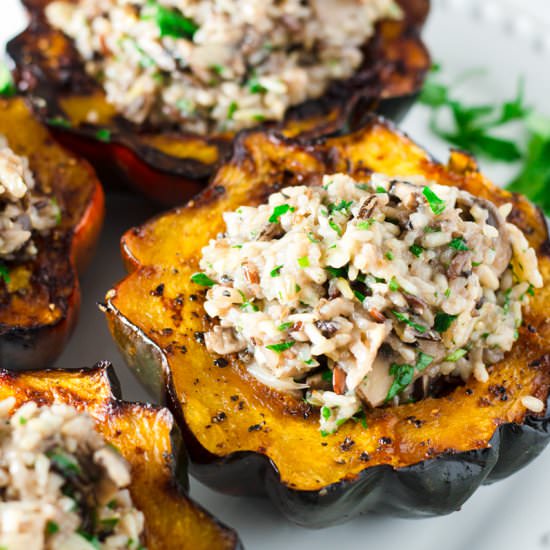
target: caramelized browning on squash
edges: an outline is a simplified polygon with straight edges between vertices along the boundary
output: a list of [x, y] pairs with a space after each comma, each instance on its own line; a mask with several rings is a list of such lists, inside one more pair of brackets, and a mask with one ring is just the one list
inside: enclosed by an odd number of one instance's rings
[[[226, 159], [234, 135], [226, 134], [203, 137], [198, 135], [174, 133], [167, 127], [161, 132], [133, 126], [117, 117], [114, 108], [107, 103], [103, 89], [85, 73], [80, 57], [69, 39], [48, 25], [44, 16], [44, 9], [52, 0], [23, 0], [32, 18], [29, 28], [8, 44], [8, 50], [17, 65], [16, 78], [19, 89], [33, 98], [33, 104], [43, 119], [55, 126], [56, 135], [64, 144], [93, 161], [94, 166], [115, 181], [124, 175], [127, 183], [153, 199], [168, 204], [180, 203], [202, 189], [220, 161]], [[337, 132], [348, 123], [357, 125], [366, 111], [374, 110], [393, 118], [399, 118], [408, 110], [421, 87], [431, 62], [428, 52], [419, 37], [419, 31], [429, 13], [429, 0], [398, 0], [405, 14], [403, 21], [384, 21], [379, 24], [376, 36], [365, 47], [365, 63], [351, 79], [333, 85], [321, 99], [309, 101], [289, 110], [285, 121], [275, 126], [286, 135], [319, 136]]]
[[[520, 398], [531, 395], [547, 401], [550, 381], [549, 343], [550, 335], [546, 312], [550, 299], [550, 262], [545, 219], [527, 200], [498, 189], [478, 172], [475, 161], [463, 153], [453, 152], [448, 167], [438, 164], [425, 151], [381, 120], [373, 120], [359, 132], [307, 146], [266, 133], [248, 133], [239, 140], [233, 160], [221, 168], [212, 184], [198, 199], [127, 233], [121, 246], [132, 274], [108, 294], [107, 316], [113, 334], [137, 374], [159, 397], [168, 392], [177, 414], [181, 414], [192, 437], [191, 455], [199, 464], [195, 473], [217, 487], [231, 491], [262, 491], [264, 483], [282, 509], [295, 521], [318, 525], [325, 521], [341, 521], [344, 517], [372, 507], [409, 515], [447, 512], [457, 508], [490, 473], [499, 478], [518, 467], [540, 450], [541, 443], [499, 449], [499, 425], [530, 423]], [[490, 381], [484, 385], [473, 380], [440, 398], [428, 398], [416, 403], [366, 412], [367, 429], [348, 421], [334, 436], [322, 437], [318, 430], [318, 417], [306, 404], [267, 388], [253, 378], [235, 358], [227, 361], [208, 354], [201, 335], [210, 328], [202, 306], [204, 294], [189, 278], [197, 271], [201, 248], [223, 228], [222, 211], [258, 204], [282, 186], [313, 181], [318, 174], [344, 172], [358, 178], [373, 171], [399, 177], [420, 174], [443, 185], [454, 185], [499, 204], [513, 202], [511, 220], [522, 229], [537, 252], [546, 287], [538, 292], [525, 314], [518, 343], [503, 361], [490, 369]], [[419, 489], [398, 478], [391, 478], [397, 485], [384, 496], [371, 489], [383, 480], [384, 472], [374, 466], [398, 468], [397, 476], [416, 476], [424, 485]], [[332, 511], [310, 512], [306, 503], [346, 499], [346, 487], [356, 495]], [[239, 460], [239, 452], [249, 452], [259, 471], [235, 476], [247, 459]], [[221, 468], [207, 465], [223, 458], [227, 475], [216, 474]], [[274, 481], [275, 472], [258, 455], [270, 458], [283, 484]], [[455, 478], [457, 484], [450, 493], [443, 482]], [[438, 472], [423, 479], [421, 472], [431, 468]], [[306, 495], [319, 490], [319, 501]], [[438, 461], [424, 462], [433, 457], [446, 458]], [[305, 492], [298, 498], [295, 491]]]
[[39, 368], [49, 365], [61, 351], [76, 321], [80, 299], [77, 271], [82, 271], [91, 257], [103, 219], [104, 201], [102, 188], [90, 166], [84, 161], [78, 159], [55, 143], [46, 129], [35, 119], [22, 99], [0, 100], [0, 134], [5, 136], [16, 154], [28, 157], [35, 179], [46, 193], [51, 193], [61, 208], [60, 224], [46, 237], [34, 239], [40, 252], [32, 261], [8, 263], [9, 281], [6, 285], [0, 284], [0, 367], [19, 368]]
[[[107, 441], [115, 446], [131, 465], [132, 471], [131, 495], [135, 506], [144, 513], [146, 529], [146, 546], [149, 550], [190, 549], [232, 549], [238, 547], [238, 540], [235, 534], [218, 523], [207, 513], [184, 495], [173, 476], [178, 461], [185, 463], [185, 451], [180, 447], [179, 432], [174, 430], [172, 415], [166, 410], [139, 404], [122, 402], [112, 392], [119, 392], [112, 367], [100, 365], [86, 370], [64, 371], [58, 370], [14, 373], [0, 370], [0, 400], [14, 395], [18, 406], [32, 399], [40, 404], [63, 403], [88, 412], [97, 423], [97, 428]], [[186, 471], [181, 469], [177, 472], [183, 475], [183, 483], [187, 483]], [[116, 383], [111, 387], [110, 378]]]

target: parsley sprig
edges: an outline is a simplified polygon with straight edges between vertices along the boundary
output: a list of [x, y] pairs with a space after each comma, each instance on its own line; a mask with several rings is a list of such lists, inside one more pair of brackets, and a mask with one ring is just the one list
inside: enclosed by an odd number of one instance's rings
[[[440, 66], [435, 66], [423, 89], [420, 100], [425, 105], [431, 108], [430, 128], [436, 135], [456, 146], [496, 161], [507, 162], [521, 161], [521, 167], [517, 176], [508, 186], [509, 190], [523, 194], [543, 209], [546, 214], [550, 216], [550, 195], [546, 191], [550, 186], [550, 165], [547, 160], [550, 156], [550, 118], [534, 111], [530, 106], [525, 103], [524, 80], [520, 79], [515, 97], [502, 103], [475, 105], [470, 105], [457, 98], [451, 90], [466, 79], [481, 72], [471, 71], [449, 84], [442, 83], [435, 75], [440, 72]], [[527, 139], [509, 140], [496, 135], [499, 131], [508, 127], [512, 123], [521, 123]], [[451, 116], [452, 129], [441, 126], [440, 120], [445, 111]]]

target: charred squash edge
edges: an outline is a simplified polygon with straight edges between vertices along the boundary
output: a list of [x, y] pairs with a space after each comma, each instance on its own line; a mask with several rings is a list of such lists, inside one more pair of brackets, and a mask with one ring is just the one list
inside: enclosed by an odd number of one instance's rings
[[[247, 147], [248, 140], [253, 143], [259, 133], [250, 132], [240, 135], [232, 162], [221, 168], [210, 187], [186, 207], [172, 211], [128, 232], [122, 240], [122, 250], [130, 275], [107, 294], [106, 316], [111, 331], [130, 367], [155, 398], [167, 403], [182, 426], [192, 460], [191, 471], [199, 480], [215, 489], [232, 494], [267, 495], [290, 520], [307, 527], [321, 527], [345, 521], [361, 513], [373, 510], [402, 517], [422, 517], [446, 514], [457, 510], [479, 486], [506, 477], [534, 459], [547, 445], [550, 435], [548, 400], [550, 385], [550, 349], [547, 330], [540, 336], [532, 335], [530, 321], [542, 332], [547, 319], [527, 317], [517, 346], [521, 357], [516, 365], [511, 354], [500, 364], [507, 374], [532, 376], [537, 396], [547, 403], [545, 415], [530, 415], [523, 409], [518, 422], [506, 422], [489, 408], [500, 399], [490, 385], [478, 387], [472, 382], [457, 390], [455, 405], [475, 397], [476, 408], [486, 407], [491, 426], [499, 419], [491, 436], [464, 450], [449, 448], [433, 453], [426, 449], [425, 458], [397, 467], [382, 463], [362, 468], [358, 473], [345, 475], [338, 481], [313, 490], [306, 490], [282, 480], [277, 465], [269, 453], [276, 443], [261, 451], [233, 451], [221, 456], [206, 449], [199, 440], [199, 435], [190, 428], [177, 396], [193, 392], [189, 388], [175, 387], [170, 363], [175, 347], [192, 339], [190, 334], [175, 335], [174, 346], [166, 346], [160, 327], [153, 327], [146, 332], [139, 319], [127, 317], [118, 304], [134, 279], [141, 294], [146, 294], [145, 281], [154, 286], [156, 267], [164, 274], [183, 266], [150, 259], [159, 253], [149, 248], [155, 227], [166, 216], [166, 220], [177, 219], [178, 213], [213, 204], [225, 194], [224, 173], [238, 167], [254, 171], [255, 153], [264, 161], [266, 154], [259, 144], [253, 153]], [[465, 153], [453, 151], [448, 167], [444, 167], [386, 121], [374, 118], [363, 128], [353, 134], [305, 144], [273, 134], [263, 134], [263, 145], [284, 148], [279, 156], [294, 155], [294, 164], [299, 164], [298, 153], [329, 170], [334, 164], [348, 166], [353, 162], [344, 153], [335, 161], [339, 141], [349, 145], [380, 129], [399, 141], [412, 159], [416, 156], [426, 175], [453, 183], [476, 187], [478, 192], [499, 201], [513, 203], [512, 221], [525, 229], [530, 227], [539, 243], [538, 252], [547, 287], [550, 274], [550, 245], [544, 216], [523, 198], [495, 189], [479, 172], [475, 160]], [[256, 203], [275, 190], [268, 185], [260, 190], [256, 181], [252, 202]], [[398, 163], [402, 151], [395, 152], [389, 143], [386, 150], [375, 153]], [[403, 405], [403, 415], [414, 412], [443, 401], [433, 400], [428, 404]], [[253, 391], [260, 391], [253, 380], [244, 380], [240, 369], [235, 376], [242, 384], [230, 390], [239, 393], [246, 384], [253, 384]], [[277, 186], [288, 183], [275, 180], [269, 166], [261, 173]], [[368, 172], [369, 166], [354, 165], [354, 169]], [[183, 362], [190, 369], [196, 355]], [[510, 383], [510, 388], [503, 388], [513, 394], [517, 388]], [[548, 300], [548, 291], [542, 296], [533, 300]], [[387, 413], [398, 418], [394, 408]], [[338, 465], [331, 463], [325, 467], [337, 469]], [[257, 409], [249, 408], [248, 413], [257, 413]], [[311, 429], [318, 430], [314, 422]]]
[[[65, 205], [61, 204], [63, 218], [74, 219], [73, 226], [62, 226], [62, 240], [66, 240], [66, 253], [69, 257], [65, 258], [67, 271], [61, 275], [53, 270], [57, 267], [48, 262], [41, 273], [37, 273], [40, 258], [32, 262], [34, 268], [31, 283], [47, 290], [50, 295], [50, 300], [60, 311], [58, 318], [50, 323], [42, 323], [29, 314], [24, 323], [0, 323], [0, 368], [25, 369], [44, 368], [50, 365], [61, 352], [76, 323], [80, 306], [80, 289], [78, 274], [83, 273], [93, 254], [104, 218], [104, 196], [102, 187], [90, 165], [84, 160], [78, 158], [55, 143], [48, 132], [27, 108], [22, 98], [0, 99], [0, 116], [14, 117], [14, 124], [24, 123], [16, 128], [19, 135], [25, 136], [27, 132], [32, 132], [39, 145], [64, 156], [70, 164], [81, 171], [81, 192], [86, 193], [85, 206], [79, 211], [70, 211], [74, 205], [70, 203]], [[58, 181], [54, 182], [53, 187], [57, 192], [64, 189], [65, 181], [61, 175]], [[52, 243], [46, 240], [39, 247], [39, 258], [45, 249]], [[31, 151], [35, 157], [40, 157], [41, 149]], [[55, 263], [59, 262], [59, 253], [52, 253]]]
[[[148, 550], [210, 549], [236, 550], [242, 547], [236, 534], [218, 521], [188, 497], [187, 459], [180, 432], [168, 410], [145, 404], [122, 401], [119, 381], [111, 364], [105, 361], [90, 368], [69, 370], [63, 369], [16, 372], [0, 369], [0, 400], [13, 395], [17, 399], [17, 407], [30, 400], [36, 401], [41, 405], [54, 403], [64, 403], [88, 412], [97, 423], [98, 429], [121, 453], [132, 466], [133, 476], [130, 491], [136, 505], [145, 514], [145, 537]], [[201, 524], [192, 532], [191, 537], [203, 535], [211, 539], [197, 540], [186, 536], [185, 521], [173, 517], [159, 527], [158, 518], [153, 516], [155, 510], [171, 503], [171, 507]], [[141, 455], [154, 453], [154, 439], [160, 433], [160, 438], [168, 432], [169, 446], [161, 456], [155, 455], [152, 460], [158, 464], [152, 480], [143, 470]], [[117, 422], [120, 417], [134, 420], [138, 419], [143, 423], [140, 441], [121, 441]], [[149, 449], [140, 445], [145, 437]], [[147, 490], [145, 496], [136, 486], [143, 485], [142, 490]], [[147, 468], [155, 465], [148, 461]], [[155, 500], [144, 506], [151, 499]]]
[[[224, 135], [202, 138], [196, 135], [169, 132], [161, 134], [134, 127], [115, 116], [109, 108], [104, 125], [80, 124], [81, 112], [72, 128], [51, 127], [57, 138], [66, 146], [91, 160], [104, 181], [119, 183], [123, 181], [150, 198], [168, 205], [178, 204], [202, 190], [218, 164], [230, 154], [232, 135]], [[275, 126], [289, 135], [301, 134], [308, 138], [332, 134], [347, 126], [353, 127], [361, 123], [365, 113], [373, 110], [395, 119], [401, 118], [411, 106], [419, 92], [431, 63], [429, 55], [418, 34], [429, 12], [430, 0], [398, 0], [406, 15], [403, 22], [384, 21], [380, 24], [376, 36], [366, 45], [366, 65], [349, 80], [335, 84], [320, 100], [309, 101], [290, 110], [284, 122]], [[44, 121], [50, 121], [60, 117], [67, 120], [75, 119], [62, 106], [63, 101], [94, 94], [98, 97], [92, 100], [105, 107], [104, 95], [97, 84], [85, 74], [80, 57], [69, 39], [49, 26], [45, 19], [44, 8], [51, 0], [22, 0], [31, 18], [29, 28], [8, 43], [7, 49], [16, 66], [15, 77], [20, 91], [28, 95], [34, 108]], [[109, 144], [97, 139], [97, 131], [103, 128], [110, 131]], [[174, 148], [181, 149], [174, 155]]]

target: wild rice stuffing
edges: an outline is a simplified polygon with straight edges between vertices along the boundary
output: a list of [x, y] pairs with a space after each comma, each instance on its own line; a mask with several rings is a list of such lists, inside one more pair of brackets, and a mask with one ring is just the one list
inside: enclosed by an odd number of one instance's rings
[[400, 11], [394, 0], [83, 0], [76, 2], [61, 0], [48, 4], [46, 14], [52, 25], [62, 30], [73, 39], [86, 64], [87, 72], [102, 83], [110, 103], [129, 120], [138, 124], [169, 125], [197, 133], [236, 130], [254, 125], [263, 120], [281, 120], [289, 107], [322, 95], [332, 80], [349, 78], [363, 61], [362, 45], [373, 35], [375, 24], [379, 19], [400, 17]]
[[128, 464], [95, 430], [93, 420], [87, 414], [77, 412], [74, 408], [59, 404], [40, 407], [34, 402], [28, 402], [14, 412], [15, 398], [9, 398], [0, 403], [0, 547], [10, 550], [23, 549], [47, 550], [143, 549], [139, 541], [144, 529], [144, 517], [133, 505], [127, 487], [130, 482], [130, 470]]
[[543, 283], [534, 250], [530, 248], [521, 230], [505, 221], [511, 209], [510, 204], [499, 208], [460, 189], [433, 184], [420, 177], [393, 180], [377, 174], [360, 183], [343, 174], [324, 176], [322, 187], [290, 187], [271, 195], [267, 204], [256, 207], [245, 206], [223, 215], [228, 230], [204, 247], [200, 267], [204, 272], [193, 275], [193, 282], [209, 287], [204, 307], [208, 315], [219, 322], [206, 335], [207, 349], [222, 355], [237, 353], [258, 380], [280, 391], [302, 392], [309, 403], [320, 408], [321, 430], [328, 434], [364, 408], [396, 403], [429, 394], [433, 383], [446, 377], [475, 378], [484, 383], [488, 378], [486, 366], [500, 360], [517, 338], [522, 319], [522, 307]]
[[44, 233], [56, 226], [60, 214], [60, 210], [56, 202], [37, 191], [35, 181], [27, 158], [15, 154], [10, 148], [4, 136], [0, 135], [0, 266], [2, 260], [25, 259], [36, 255], [37, 251], [32, 238], [34, 232]]

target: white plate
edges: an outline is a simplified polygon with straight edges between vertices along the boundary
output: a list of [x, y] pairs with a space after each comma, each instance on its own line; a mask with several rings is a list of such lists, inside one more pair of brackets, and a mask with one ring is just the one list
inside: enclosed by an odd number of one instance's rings
[[[236, 498], [216, 494], [196, 482], [190, 483], [193, 497], [238, 531], [247, 549], [358, 549], [404, 548], [408, 550], [478, 550], [550, 550], [550, 518], [549, 511], [550, 479], [550, 450], [526, 469], [509, 479], [479, 490], [465, 505], [461, 511], [442, 518], [409, 521], [371, 516], [363, 517], [344, 525], [320, 531], [305, 530], [293, 525], [280, 516], [267, 500]], [[485, 78], [469, 82], [462, 89], [466, 97], [486, 102], [506, 99], [514, 95], [518, 76], [525, 75], [528, 99], [537, 109], [550, 114], [550, 6], [547, 0], [434, 0], [434, 7], [425, 34], [435, 60], [441, 63], [451, 77], [473, 67], [484, 67], [490, 71]], [[118, 252], [118, 240], [124, 230], [143, 221], [154, 212], [154, 207], [139, 199], [111, 195], [108, 199], [108, 216], [95, 263], [82, 281], [83, 303], [80, 323], [72, 340], [57, 364], [65, 368], [89, 365], [100, 359], [109, 359], [116, 364], [127, 399], [142, 399], [146, 397], [122, 365], [122, 360], [110, 338], [96, 302], [101, 301], [106, 290], [124, 275]], [[447, 146], [432, 136], [427, 129], [428, 111], [417, 105], [403, 124], [404, 129], [442, 160], [447, 158]], [[24, 26], [24, 17], [16, 0], [0, 0], [2, 6], [0, 22], [0, 44]], [[500, 183], [508, 181], [516, 168], [482, 163], [488, 174]]]

